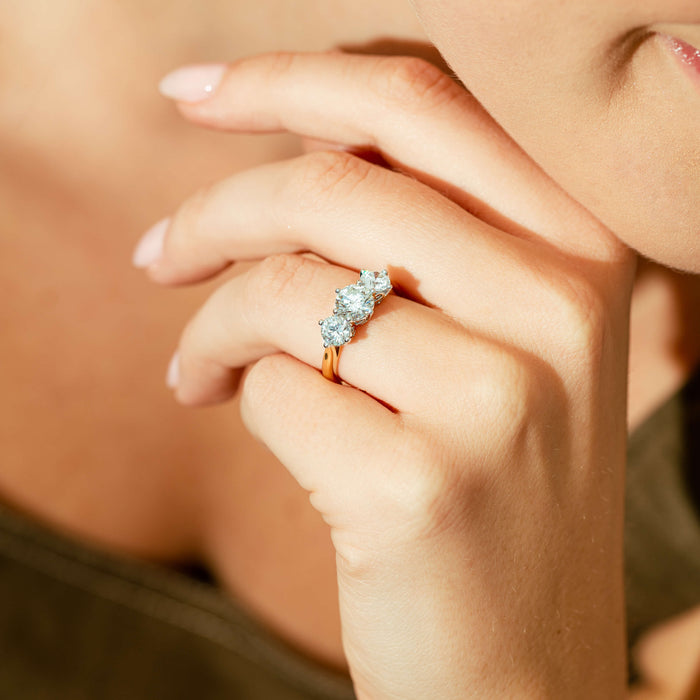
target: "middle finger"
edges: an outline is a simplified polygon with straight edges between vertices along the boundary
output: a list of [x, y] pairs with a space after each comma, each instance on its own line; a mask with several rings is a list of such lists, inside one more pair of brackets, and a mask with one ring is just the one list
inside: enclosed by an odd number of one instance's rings
[[[510, 276], [514, 285], [525, 284], [523, 262], [532, 258], [536, 245], [489, 226], [428, 186], [345, 153], [318, 152], [288, 161], [262, 166], [234, 176], [203, 191], [183, 204], [170, 222], [160, 260], [148, 272], [157, 281], [168, 284], [190, 283], [211, 277], [235, 260], [258, 260], [274, 254], [310, 251], [330, 262], [354, 269], [368, 268], [379, 269], [391, 262], [396, 282], [406, 294], [464, 320], [481, 317], [504, 292], [504, 277]], [[479, 306], [487, 299], [489, 308]]]

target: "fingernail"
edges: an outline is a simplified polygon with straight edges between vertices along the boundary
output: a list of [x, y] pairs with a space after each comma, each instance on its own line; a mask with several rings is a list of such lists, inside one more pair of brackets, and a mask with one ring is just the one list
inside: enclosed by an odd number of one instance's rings
[[201, 102], [212, 95], [220, 83], [226, 68], [224, 64], [207, 64], [203, 65], [188, 66], [178, 69], [166, 75], [159, 83], [159, 91], [166, 97], [185, 102]]
[[155, 262], [161, 257], [163, 250], [165, 234], [170, 222], [170, 218], [164, 218], [151, 227], [140, 239], [134, 251], [132, 258], [133, 265], [138, 268], [144, 268], [149, 266]]
[[179, 382], [179, 353], [177, 350], [173, 355], [169, 363], [166, 376], [166, 385], [171, 389], [175, 389]]

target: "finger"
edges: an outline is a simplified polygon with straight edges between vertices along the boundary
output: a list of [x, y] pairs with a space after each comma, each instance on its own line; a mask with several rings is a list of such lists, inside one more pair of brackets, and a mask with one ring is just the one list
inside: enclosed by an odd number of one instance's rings
[[697, 632], [700, 627], [700, 607], [696, 607], [672, 619], [643, 636], [633, 650], [633, 656], [644, 680], [651, 685], [662, 688], [671, 696], [682, 698], [695, 698], [700, 696], [689, 691], [700, 683], [700, 669], [697, 662], [700, 652], [700, 637]]
[[[310, 154], [284, 163], [269, 165], [238, 175], [202, 193], [182, 207], [172, 221], [160, 263], [150, 270], [152, 275], [163, 282], [190, 281], [213, 273], [233, 259], [249, 258], [258, 259], [274, 254], [310, 250], [332, 263], [356, 269], [390, 269], [392, 279], [405, 296], [430, 305], [463, 322], [474, 333], [556, 359], [576, 344], [569, 330], [580, 318], [582, 329], [590, 326], [589, 304], [596, 305], [602, 288], [616, 280], [609, 266], [587, 265], [580, 259], [572, 261], [555, 249], [539, 247], [483, 223], [427, 186], [344, 153], [325, 153]], [[545, 308], [548, 312], [543, 322], [537, 322]], [[539, 323], [541, 330], [533, 334], [533, 323]]]
[[[288, 355], [275, 354], [265, 357], [244, 372], [240, 405], [243, 421], [253, 435], [263, 441], [303, 487], [311, 493], [311, 502], [331, 527], [336, 551], [362, 565], [362, 550], [353, 550], [362, 539], [376, 552], [397, 541], [416, 538], [416, 525], [422, 530], [439, 512], [439, 504], [463, 487], [462, 477], [467, 466], [473, 483], [487, 484], [492, 480], [493, 442], [481, 447], [475, 438], [487, 428], [498, 439], [517, 439], [520, 445], [524, 435], [506, 424], [515, 417], [506, 413], [516, 402], [501, 393], [495, 402], [484, 390], [461, 397], [463, 420], [452, 436], [445, 425], [459, 416], [434, 415], [433, 426], [420, 417], [395, 414], [362, 392], [326, 381], [318, 372]], [[502, 379], [481, 375], [483, 387], [505, 385]], [[439, 526], [441, 532], [448, 525], [442, 517]], [[464, 454], [470, 454], [469, 465], [464, 463]], [[449, 515], [460, 517], [453, 509]]]
[[[283, 162], [264, 165], [238, 174], [202, 190], [183, 204], [168, 223], [160, 259], [147, 270], [154, 280], [168, 284], [181, 284], [210, 278], [233, 261], [258, 260], [273, 254], [310, 251], [332, 262], [355, 268], [372, 267], [380, 269], [389, 261], [394, 267], [405, 269], [408, 277], [424, 281], [438, 264], [450, 285], [457, 283], [463, 275], [464, 260], [480, 256], [479, 247], [485, 247], [484, 253], [494, 265], [499, 261], [490, 254], [490, 248], [508, 248], [512, 237], [485, 224], [434, 190], [402, 175], [371, 164], [346, 152], [325, 150]], [[523, 251], [524, 242], [513, 241], [514, 248]]]
[[[573, 201], [510, 139], [468, 92], [430, 63], [414, 58], [363, 56], [330, 53], [324, 54], [268, 54], [236, 62], [223, 71], [219, 85], [201, 101], [178, 103], [183, 114], [192, 121], [215, 128], [242, 131], [265, 132], [286, 130], [313, 138], [360, 147], [369, 145], [380, 150], [388, 161], [433, 186], [446, 191], [456, 201], [486, 221], [520, 235], [541, 236], [572, 252], [594, 254], [600, 239], [610, 243], [610, 234], [600, 225], [591, 231], [592, 217]], [[178, 97], [177, 83], [193, 72], [185, 68], [163, 80], [167, 94]]]
[[[176, 395], [182, 403], [199, 404], [222, 400], [235, 391], [235, 368], [246, 366], [267, 355], [282, 351], [315, 368], [320, 368], [323, 350], [319, 321], [333, 313], [336, 289], [357, 282], [358, 273], [303, 257], [286, 255], [269, 258], [260, 265], [222, 285], [206, 302], [186, 327], [179, 344], [180, 374]], [[436, 343], [453, 348], [463, 343], [464, 331], [435, 311], [391, 293], [376, 309], [370, 321], [358, 327], [354, 339], [343, 347], [338, 370], [343, 380], [398, 410], [423, 414], [436, 413], [436, 398], [430, 399], [428, 388], [438, 389], [447, 382], [443, 367], [434, 360]], [[440, 402], [447, 399], [451, 390], [446, 386], [443, 393], [438, 392]]]
[[391, 513], [386, 499], [408, 494], [409, 484], [398, 490], [387, 483], [393, 471], [369, 468], [377, 464], [402, 465], [401, 450], [408, 442], [408, 436], [404, 436], [402, 422], [396, 415], [362, 392], [326, 381], [318, 372], [288, 355], [270, 355], [249, 368], [244, 376], [240, 403], [243, 420], [250, 432], [264, 443], [287, 468], [303, 488], [310, 492], [312, 504], [324, 517], [333, 530], [334, 543], [342, 550], [342, 543], [335, 540], [346, 525], [356, 530], [360, 522], [371, 532], [379, 516]]

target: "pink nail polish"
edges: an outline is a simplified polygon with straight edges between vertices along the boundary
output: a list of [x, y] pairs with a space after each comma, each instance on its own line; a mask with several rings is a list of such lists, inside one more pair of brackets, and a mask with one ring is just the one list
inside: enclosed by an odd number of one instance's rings
[[202, 101], [210, 97], [216, 90], [225, 72], [226, 66], [222, 64], [207, 64], [190, 66], [177, 69], [164, 77], [159, 84], [159, 90], [164, 96], [175, 100], [194, 103]]
[[171, 389], [175, 389], [179, 382], [179, 353], [177, 350], [173, 355], [169, 363], [166, 375], [166, 385]]
[[165, 234], [170, 222], [170, 218], [164, 218], [149, 229], [142, 237], [139, 241], [134, 251], [132, 258], [133, 265], [138, 268], [144, 268], [149, 266], [158, 260], [162, 254], [164, 243]]

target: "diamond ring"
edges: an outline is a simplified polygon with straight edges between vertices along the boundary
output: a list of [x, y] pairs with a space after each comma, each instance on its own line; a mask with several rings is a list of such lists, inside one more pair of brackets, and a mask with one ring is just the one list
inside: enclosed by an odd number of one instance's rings
[[322, 367], [323, 376], [336, 383], [340, 382], [337, 372], [338, 359], [343, 345], [350, 341], [354, 335], [356, 327], [367, 322], [373, 314], [375, 307], [390, 293], [392, 286], [387, 270], [376, 272], [361, 270], [359, 282], [336, 290], [335, 308], [332, 315], [319, 321], [324, 348]]

